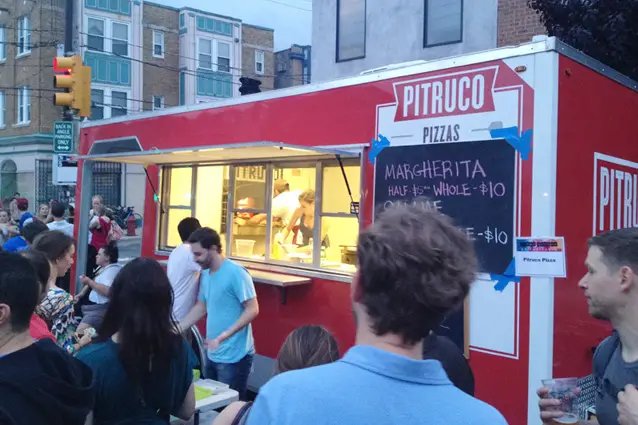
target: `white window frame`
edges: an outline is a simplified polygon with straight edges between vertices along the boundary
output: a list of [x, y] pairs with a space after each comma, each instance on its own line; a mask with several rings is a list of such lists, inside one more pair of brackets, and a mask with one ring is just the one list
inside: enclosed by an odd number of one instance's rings
[[16, 34], [17, 38], [17, 53], [16, 58], [25, 56], [31, 53], [31, 28], [29, 17], [25, 15], [26, 16], [21, 16], [18, 20], [18, 22]]
[[[165, 97], [163, 96], [157, 96], [153, 95], [152, 98], [152, 110], [164, 109], [165, 105], [164, 103], [165, 101]], [[157, 98], [160, 102], [160, 106], [158, 107], [157, 108], [155, 102]]]
[[[229, 42], [219, 40], [215, 40], [215, 53], [214, 57], [216, 61], [215, 66], [217, 72], [222, 72], [231, 74], [233, 69], [232, 62], [232, 44]], [[228, 49], [229, 55], [227, 59], [229, 63], [228, 66], [228, 71], [219, 71], [219, 57], [225, 58], [227, 57], [220, 56], [219, 49], [219, 43], [223, 43], [228, 45]]]
[[[120, 57], [131, 57], [131, 52], [132, 48], [131, 41], [131, 23], [129, 22], [112, 19], [106, 17], [94, 15], [84, 15], [84, 28], [86, 29], [83, 33], [83, 41], [87, 51], [92, 51], [88, 47], [88, 18], [103, 21], [104, 23], [104, 36], [103, 51], [97, 50], [92, 50], [101, 53], [111, 54]], [[113, 23], [124, 25], [127, 27], [127, 55], [115, 54], [113, 52]], [[116, 40], [123, 41], [121, 38]]]
[[133, 112], [132, 90], [127, 88], [93, 84], [91, 88], [94, 90], [98, 90], [103, 91], [104, 95], [104, 103], [102, 107], [104, 111], [103, 115], [103, 119], [107, 119], [112, 118], [112, 92], [125, 92], [127, 95], [127, 115], [131, 115], [134, 111]]
[[0, 129], [2, 129], [6, 128], [6, 99], [5, 92], [0, 92]]
[[4, 25], [0, 25], [0, 63], [2, 63], [6, 61], [7, 54], [6, 43], [6, 26]]
[[[213, 60], [214, 56], [215, 46], [214, 39], [210, 38], [202, 37], [198, 37], [197, 40], [197, 68], [207, 70], [214, 70], [216, 65]], [[211, 44], [210, 61], [211, 65], [209, 69], [209, 67], [205, 67], [201, 65], [200, 57], [201, 53], [201, 47], [202, 41], [209, 41]], [[207, 55], [209, 54], [204, 54]]]
[[[29, 124], [31, 116], [30, 89], [28, 86], [22, 86], [17, 89], [16, 102], [17, 103], [16, 110], [16, 125], [20, 126]], [[21, 114], [23, 119], [20, 119]]]
[[[258, 75], [264, 75], [265, 71], [265, 52], [262, 50], [255, 50], [255, 73]], [[261, 71], [257, 68], [260, 63], [261, 65]]]
[[[232, 74], [234, 69], [233, 52], [233, 45], [230, 41], [222, 40], [217, 39], [212, 37], [206, 37], [198, 36], [196, 41], [197, 67], [199, 69], [212, 71], [217, 72], [222, 72]], [[200, 45], [202, 40], [211, 41], [211, 67], [209, 68], [201, 66], [199, 58], [200, 52]], [[229, 45], [229, 62], [228, 71], [219, 71], [219, 66], [217, 62], [219, 57], [219, 52], [218, 43], [223, 43]]]
[[[164, 58], [165, 56], [165, 50], [164, 32], [155, 30], [153, 31], [152, 48], [152, 53], [154, 58]], [[155, 49], [156, 45], [161, 47], [161, 53], [160, 55], [156, 54]], [[156, 36], [159, 36], [161, 41], [160, 43], [156, 43]]]
[[[115, 56], [124, 57], [130, 57], [131, 53], [131, 27], [129, 23], [115, 20], [110, 20], [109, 30], [110, 30], [109, 38], [110, 44], [110, 52], [115, 55], [113, 51], [113, 41], [126, 41], [126, 54], [118, 54]], [[113, 27], [115, 24], [122, 25], [126, 27], [127, 39], [125, 40], [118, 38], [114, 38], [114, 34]]]
[[[96, 51], [102, 53], [108, 53], [107, 40], [107, 31], [108, 33], [107, 26], [107, 21], [105, 18], [93, 16], [87, 16], [85, 20], [85, 29], [86, 27], [85, 41], [86, 49], [92, 51]], [[89, 19], [95, 20], [97, 21], [101, 21], [103, 25], [103, 33], [102, 37], [103, 41], [102, 46], [102, 50], [94, 50], [89, 48], [89, 43], [88, 39], [90, 35], [88, 32], [89, 30]], [[99, 37], [96, 35], [92, 35], [90, 36]]]

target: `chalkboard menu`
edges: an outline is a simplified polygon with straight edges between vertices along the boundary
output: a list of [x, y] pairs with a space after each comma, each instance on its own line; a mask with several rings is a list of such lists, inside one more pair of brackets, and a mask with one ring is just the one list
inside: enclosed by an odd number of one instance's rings
[[[494, 140], [390, 147], [380, 152], [376, 159], [374, 194], [376, 214], [392, 204], [415, 203], [427, 209], [435, 209], [451, 217], [475, 244], [481, 272], [503, 274], [512, 259], [514, 216], [515, 149], [505, 140]], [[439, 333], [450, 337], [462, 348], [464, 343], [463, 310], [447, 318]]]

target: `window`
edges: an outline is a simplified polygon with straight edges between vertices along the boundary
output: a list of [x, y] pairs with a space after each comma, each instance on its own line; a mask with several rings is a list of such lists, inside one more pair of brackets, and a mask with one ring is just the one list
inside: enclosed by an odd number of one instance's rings
[[111, 117], [123, 116], [127, 115], [127, 108], [128, 98], [127, 100], [128, 93], [120, 91], [112, 91], [111, 98]]
[[[160, 248], [169, 248], [181, 244], [176, 226], [182, 218], [193, 216], [203, 224], [219, 231], [224, 251], [240, 259], [344, 273], [354, 272], [356, 259], [356, 243], [359, 227], [357, 216], [351, 213], [351, 203], [360, 201], [360, 160], [343, 160], [343, 171], [336, 160], [297, 162], [285, 162], [273, 164], [249, 164], [162, 168], [162, 198], [167, 211], [161, 218]], [[344, 171], [353, 192], [351, 198], [344, 181]]]
[[104, 20], [92, 18], [88, 18], [87, 45], [88, 49], [102, 52], [105, 51], [105, 47], [104, 43], [105, 39], [105, 24]]
[[199, 52], [198, 60], [199, 64], [198, 65], [199, 68], [208, 69], [212, 69], [212, 40], [206, 39], [199, 39], [199, 45], [198, 54]]
[[223, 72], [230, 73], [230, 44], [223, 42], [217, 41], [217, 69], [219, 72]]
[[91, 120], [97, 120], [126, 115], [131, 108], [131, 94], [127, 91], [120, 90], [105, 87], [101, 88], [95, 88], [91, 90]]
[[445, 44], [458, 43], [462, 41], [463, 15], [463, 0], [425, 0], [425, 15], [424, 20], [425, 24], [424, 35], [424, 47], [428, 47]]
[[112, 35], [111, 39], [112, 43], [112, 53], [116, 55], [123, 56], [128, 56], [128, 25], [120, 23], [114, 22], [112, 24]]
[[355, 59], [359, 59], [365, 57], [366, 37], [366, 0], [337, 0], [337, 31], [336, 60], [337, 62]]
[[230, 73], [231, 67], [231, 44], [214, 39], [198, 38], [198, 68], [227, 73]]
[[6, 59], [6, 26], [2, 25], [1, 27], [0, 25], [0, 62], [5, 61]]
[[[222, 240], [222, 246], [225, 247], [226, 221], [228, 202], [229, 166], [198, 166], [183, 168], [166, 168], [162, 170], [162, 195], [167, 207], [161, 221], [161, 248], [175, 247], [182, 243], [176, 227], [182, 219], [188, 217], [196, 217], [200, 222], [202, 226], [213, 228], [219, 232]], [[212, 186], [210, 182], [221, 182]]]
[[153, 31], [153, 57], [162, 58], [164, 57], [164, 33], [160, 31]]
[[86, 45], [89, 50], [105, 53], [111, 53], [118, 56], [129, 56], [129, 24], [108, 19], [93, 17], [86, 17], [86, 26], [87, 30], [86, 39]]
[[23, 55], [30, 53], [31, 49], [31, 34], [29, 18], [27, 16], [19, 17], [18, 24], [17, 36], [18, 48], [18, 56]]
[[0, 129], [5, 128], [6, 124], [5, 123], [5, 115], [6, 111], [5, 96], [4, 92], [0, 92]]
[[17, 103], [18, 101], [17, 119], [16, 124], [28, 124], [30, 121], [30, 91], [29, 87], [24, 86], [17, 89]]
[[255, 53], [255, 73], [261, 75], [265, 74], [264, 73], [264, 52], [262, 51], [256, 50]]
[[97, 120], [104, 119], [104, 90], [92, 89], [91, 92], [91, 113], [90, 120]]
[[164, 96], [153, 96], [153, 110], [162, 109], [164, 108]]

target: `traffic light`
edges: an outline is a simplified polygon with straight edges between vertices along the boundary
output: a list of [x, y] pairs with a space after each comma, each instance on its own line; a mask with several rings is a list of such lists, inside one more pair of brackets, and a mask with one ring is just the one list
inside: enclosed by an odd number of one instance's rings
[[57, 106], [65, 106], [74, 109], [78, 111], [77, 115], [81, 117], [89, 117], [91, 108], [91, 68], [82, 64], [82, 57], [78, 55], [68, 57], [56, 57], [53, 64], [54, 72], [62, 72], [63, 74], [54, 76], [54, 88], [66, 89], [66, 93], [58, 93], [54, 94], [54, 104]]

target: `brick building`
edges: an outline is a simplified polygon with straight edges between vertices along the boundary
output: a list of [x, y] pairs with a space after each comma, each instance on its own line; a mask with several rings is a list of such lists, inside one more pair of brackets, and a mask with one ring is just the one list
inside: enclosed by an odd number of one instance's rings
[[143, 55], [144, 91], [143, 89], [144, 110], [150, 110], [179, 105], [179, 58], [180, 54], [179, 37], [179, 12], [175, 9], [168, 8], [145, 1], [143, 19], [143, 37], [145, 49]]
[[275, 53], [276, 72], [275, 77], [275, 89], [297, 86], [311, 83], [311, 46], [303, 46], [294, 44], [290, 48]]
[[267, 91], [275, 88], [274, 79], [274, 30], [262, 27], [246, 24], [242, 24], [242, 76], [258, 79], [262, 82], [260, 87], [262, 91]]
[[529, 7], [526, 0], [498, 0], [498, 8], [497, 12], [498, 22], [498, 46], [516, 45], [530, 40], [536, 35], [545, 34], [546, 30], [540, 21], [539, 17], [536, 12]]
[[[79, 32], [79, 43], [84, 62], [92, 68], [92, 96], [91, 119], [107, 119], [154, 109], [210, 101], [239, 95], [239, 78], [245, 74], [262, 80], [264, 91], [274, 87], [274, 30], [245, 24], [241, 20], [187, 7], [179, 9], [141, 0], [77, 0], [75, 22]], [[73, 202], [75, 187], [53, 185], [53, 175], [60, 158], [53, 154], [53, 123], [61, 118], [62, 109], [52, 104], [53, 57], [64, 55], [64, 0], [37, 1], [33, 0], [0, 0], [0, 202], [18, 192], [29, 200], [33, 210], [39, 203], [54, 199]], [[141, 212], [144, 195], [145, 176], [142, 168], [112, 163], [97, 163], [93, 192], [103, 195], [107, 204], [133, 206]]]

